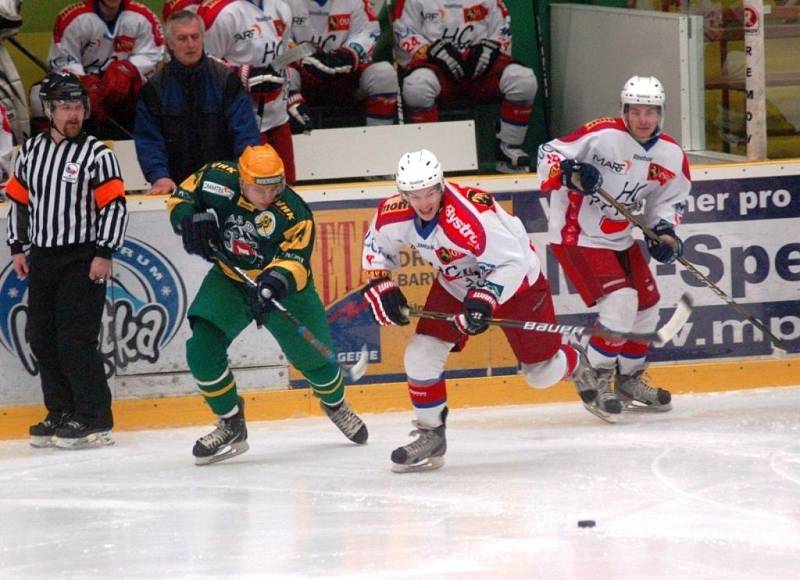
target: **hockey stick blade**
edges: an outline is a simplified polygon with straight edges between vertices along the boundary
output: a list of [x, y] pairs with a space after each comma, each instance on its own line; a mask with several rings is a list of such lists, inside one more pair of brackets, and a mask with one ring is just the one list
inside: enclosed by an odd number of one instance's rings
[[315, 51], [315, 47], [309, 42], [303, 42], [289, 49], [274, 59], [270, 64], [275, 71], [280, 71], [289, 65], [302, 59], [312, 55]]
[[676, 335], [689, 319], [693, 310], [693, 303], [690, 295], [685, 292], [680, 298], [670, 319], [659, 329], [655, 333], [657, 337], [653, 342], [655, 346], [663, 346], [671, 340]]
[[369, 352], [366, 344], [363, 344], [356, 363], [349, 367], [350, 381], [355, 382], [359, 380], [365, 374], [369, 360]]

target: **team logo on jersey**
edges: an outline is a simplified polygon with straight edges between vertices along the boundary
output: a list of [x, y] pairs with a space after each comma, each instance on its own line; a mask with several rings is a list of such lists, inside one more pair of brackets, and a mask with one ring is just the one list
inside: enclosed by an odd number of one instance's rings
[[491, 195], [487, 192], [477, 190], [473, 189], [469, 189], [466, 193], [467, 198], [475, 205], [480, 206], [487, 208], [491, 208], [493, 205], [493, 199]]
[[463, 10], [464, 19], [465, 23], [481, 21], [485, 19], [488, 14], [488, 10], [480, 4], [476, 4], [470, 7], [464, 7]]
[[332, 32], [342, 31], [346, 31], [350, 29], [350, 14], [330, 14], [328, 18], [328, 30]]
[[435, 250], [435, 254], [440, 262], [444, 265], [446, 265], [467, 255], [466, 254], [450, 248], [441, 247]]
[[273, 213], [269, 211], [264, 211], [257, 215], [254, 220], [257, 232], [260, 236], [268, 238], [275, 231], [276, 225], [276, 219]]
[[424, 23], [434, 23], [440, 21], [444, 19], [444, 9], [431, 12], [422, 12], [422, 18]]
[[252, 222], [247, 220], [241, 215], [231, 214], [226, 220], [222, 229], [223, 244], [230, 253], [239, 258], [247, 258], [250, 265], [258, 264], [262, 258], [258, 251], [258, 238], [259, 234], [256, 230], [256, 225]]
[[125, 53], [132, 52], [135, 44], [135, 38], [131, 36], [119, 35], [114, 40], [114, 52]]
[[225, 197], [229, 199], [232, 199], [234, 195], [234, 191], [230, 188], [222, 184], [217, 183], [209, 181], [205, 181], [201, 189], [211, 194]]
[[606, 158], [594, 152], [593, 159], [594, 164], [606, 169], [611, 172], [620, 175], [628, 174], [631, 164], [630, 160], [617, 161]]
[[[142, 360], [151, 363], [157, 362], [164, 347], [172, 341], [185, 317], [187, 305], [186, 289], [175, 265], [156, 248], [136, 238], [128, 237], [123, 246], [114, 256], [113, 279], [107, 288], [100, 335], [100, 349], [104, 360], [107, 377], [135, 362]], [[39, 365], [28, 344], [25, 332], [28, 316], [27, 294], [28, 280], [19, 280], [10, 263], [0, 274], [0, 345], [18, 358], [26, 371], [35, 377], [39, 371]]]
[[77, 183], [80, 170], [80, 165], [76, 163], [67, 163], [64, 170], [62, 174], [62, 179], [69, 183]]
[[280, 19], [273, 19], [273, 23], [277, 33], [278, 37], [282, 38], [287, 26], [285, 22]]
[[675, 178], [675, 174], [658, 164], [651, 162], [648, 168], [648, 181], [657, 181], [662, 186], [673, 179]]

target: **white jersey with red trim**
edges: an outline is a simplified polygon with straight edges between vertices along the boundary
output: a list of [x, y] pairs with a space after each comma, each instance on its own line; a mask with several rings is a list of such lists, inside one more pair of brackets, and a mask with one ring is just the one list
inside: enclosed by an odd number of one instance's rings
[[128, 60], [136, 66], [143, 79], [148, 78], [162, 60], [165, 51], [163, 33], [157, 16], [146, 6], [129, 0], [123, 0], [119, 14], [112, 23], [106, 23], [95, 9], [94, 0], [87, 0], [65, 7], [56, 18], [48, 62], [52, 70], [71, 72], [80, 76], [87, 74], [101, 74], [113, 60]]
[[361, 62], [370, 62], [380, 32], [378, 19], [369, 0], [329, 0], [321, 5], [315, 0], [289, 0], [293, 18], [292, 28], [294, 41], [299, 42], [309, 41], [320, 50], [329, 52], [343, 46], [351, 48], [358, 54]]
[[406, 67], [414, 61], [421, 61], [427, 59], [427, 50], [430, 44], [439, 39], [450, 40], [465, 56], [472, 46], [487, 38], [500, 42], [501, 52], [511, 55], [511, 37], [509, 12], [502, 0], [397, 0], [390, 15], [394, 34], [394, 54], [399, 66]]
[[414, 211], [400, 194], [382, 201], [365, 238], [361, 267], [366, 271], [394, 270], [400, 266], [400, 250], [409, 245], [417, 249], [420, 255], [438, 271], [438, 281], [455, 298], [463, 301], [469, 289], [479, 287], [492, 291], [497, 297], [499, 303], [504, 303], [520, 290], [533, 285], [541, 273], [541, 265], [522, 222], [505, 211], [490, 194], [482, 190], [446, 182], [441, 208], [435, 219], [423, 225]]
[[640, 144], [630, 134], [621, 118], [605, 118], [590, 122], [571, 134], [551, 141], [540, 146], [538, 154], [538, 172], [542, 179], [541, 190], [550, 193], [550, 211], [548, 239], [550, 243], [622, 250], [629, 248], [634, 242], [633, 234], [634, 226], [598, 195], [586, 196], [561, 185], [560, 163], [564, 158], [594, 165], [601, 173], [603, 180], [602, 188], [635, 213], [641, 213], [645, 224], [652, 227], [662, 220], [674, 225], [679, 223], [692, 186], [686, 154], [673, 138], [663, 132], [646, 144]]
[[[289, 5], [283, 0], [205, 0], [198, 10], [198, 14], [203, 18], [206, 29], [205, 36], [205, 48], [207, 53], [235, 65], [267, 66], [287, 49], [291, 33], [292, 14]], [[288, 95], [288, 87], [284, 83], [284, 90], [275, 98], [264, 103], [259, 127], [262, 132], [288, 122], [286, 102]], [[256, 112], [261, 107], [254, 105]]]

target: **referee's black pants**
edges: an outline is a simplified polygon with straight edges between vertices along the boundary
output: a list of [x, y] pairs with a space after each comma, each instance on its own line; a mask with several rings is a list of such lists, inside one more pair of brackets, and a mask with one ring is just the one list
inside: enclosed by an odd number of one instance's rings
[[38, 362], [45, 405], [49, 412], [68, 412], [76, 419], [94, 427], [112, 427], [111, 395], [104, 369], [103, 357], [98, 349], [99, 335], [107, 285], [94, 283], [88, 278], [90, 265], [94, 255], [94, 244], [77, 244], [54, 248], [32, 248], [30, 256], [28, 311], [28, 333], [32, 350]]

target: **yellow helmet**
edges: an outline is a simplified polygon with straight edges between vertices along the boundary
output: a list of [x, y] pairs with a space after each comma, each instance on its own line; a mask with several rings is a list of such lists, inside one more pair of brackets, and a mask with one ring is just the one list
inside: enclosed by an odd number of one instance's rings
[[284, 166], [280, 157], [273, 147], [266, 145], [248, 146], [241, 155], [238, 161], [238, 168], [241, 180], [245, 183], [264, 185], [272, 185], [284, 182], [285, 176]]

